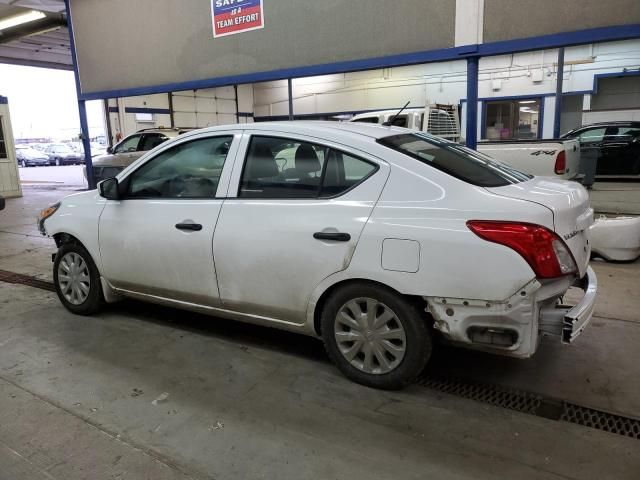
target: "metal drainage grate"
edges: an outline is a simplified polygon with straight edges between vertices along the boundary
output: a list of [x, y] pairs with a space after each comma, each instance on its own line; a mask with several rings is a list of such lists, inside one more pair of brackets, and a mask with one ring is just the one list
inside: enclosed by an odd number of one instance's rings
[[31, 276], [26, 275], [2, 270], [0, 270], [0, 281], [10, 283], [28, 286], [45, 290], [50, 291], [55, 291], [54, 285], [50, 282], [37, 279]]
[[460, 379], [444, 377], [432, 377], [430, 376], [419, 379], [418, 383], [429, 388], [440, 392], [478, 401], [500, 407], [531, 414], [535, 414], [542, 402], [542, 397], [534, 394], [518, 391], [497, 386], [470, 382]]
[[640, 440], [640, 420], [610, 413], [586, 407], [559, 400], [548, 398], [532, 393], [495, 385], [472, 382], [457, 378], [427, 376], [419, 379], [418, 384], [440, 392], [478, 401], [495, 406], [542, 417], [576, 424]]
[[560, 420], [585, 426], [637, 439], [640, 439], [640, 420], [621, 416], [565, 402], [564, 405], [565, 408]]

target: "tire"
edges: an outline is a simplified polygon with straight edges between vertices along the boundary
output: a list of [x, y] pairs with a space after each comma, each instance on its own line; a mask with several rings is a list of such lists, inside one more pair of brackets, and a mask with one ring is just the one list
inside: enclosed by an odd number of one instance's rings
[[[402, 388], [415, 380], [427, 364], [432, 352], [432, 336], [426, 320], [426, 314], [417, 303], [385, 287], [370, 283], [360, 282], [346, 285], [332, 293], [325, 303], [321, 315], [321, 323], [322, 335], [327, 353], [336, 366], [346, 377], [360, 384], [379, 389], [394, 390]], [[373, 324], [369, 323], [364, 326], [355, 319], [359, 317], [361, 322], [367, 322], [372, 319], [377, 321]], [[375, 309], [375, 314], [370, 317], [366, 313], [372, 305]], [[341, 339], [340, 343], [337, 339], [337, 334]], [[353, 356], [354, 351], [361, 350]]]
[[[99, 311], [105, 303], [100, 280], [100, 275], [94, 262], [87, 250], [81, 245], [73, 243], [66, 243], [59, 248], [55, 258], [53, 270], [54, 283], [58, 297], [67, 310], [77, 315], [90, 315]], [[65, 282], [65, 270], [68, 277], [75, 275], [79, 282], [87, 286], [87, 291], [79, 287], [74, 293], [73, 288], [69, 288], [69, 282]], [[83, 262], [76, 261], [79, 257]], [[74, 269], [79, 267], [79, 271]]]

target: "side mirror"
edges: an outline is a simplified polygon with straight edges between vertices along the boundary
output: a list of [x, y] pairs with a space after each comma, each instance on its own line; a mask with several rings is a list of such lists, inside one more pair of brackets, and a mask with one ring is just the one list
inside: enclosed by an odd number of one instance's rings
[[3, 210], [5, 207], [5, 201], [4, 197], [0, 196], [0, 210]]
[[116, 177], [112, 177], [114, 178], [109, 178], [99, 183], [98, 187], [100, 196], [108, 200], [120, 200], [119, 183]]
[[109, 154], [113, 154], [113, 148], [111, 147], [107, 147], [106, 152]]

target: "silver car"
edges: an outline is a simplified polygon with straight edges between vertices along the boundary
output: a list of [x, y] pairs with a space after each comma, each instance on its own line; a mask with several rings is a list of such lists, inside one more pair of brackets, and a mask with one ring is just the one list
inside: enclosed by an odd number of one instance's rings
[[96, 183], [115, 176], [126, 167], [132, 163], [145, 153], [166, 141], [177, 136], [187, 131], [183, 129], [173, 128], [155, 128], [153, 129], [141, 130], [125, 138], [113, 147], [109, 147], [106, 154], [93, 159], [93, 172]]

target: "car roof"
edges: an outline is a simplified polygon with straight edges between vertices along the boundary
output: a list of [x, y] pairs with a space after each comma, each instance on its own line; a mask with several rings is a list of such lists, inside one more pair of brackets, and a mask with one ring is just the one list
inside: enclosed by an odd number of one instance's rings
[[640, 121], [634, 121], [618, 121], [600, 122], [584, 125], [575, 129], [576, 130], [593, 127], [612, 126], [640, 126]]
[[400, 127], [386, 126], [375, 124], [348, 122], [318, 121], [311, 121], [295, 120], [291, 121], [262, 122], [242, 124], [225, 125], [201, 129], [190, 132], [184, 135], [191, 135], [195, 133], [210, 132], [214, 132], [223, 130], [238, 129], [246, 131], [255, 132], [274, 130], [283, 133], [310, 135], [339, 135], [343, 137], [351, 136], [366, 139], [375, 140], [396, 134], [413, 133], [417, 132]]

